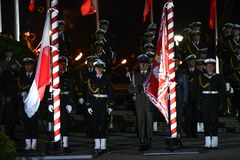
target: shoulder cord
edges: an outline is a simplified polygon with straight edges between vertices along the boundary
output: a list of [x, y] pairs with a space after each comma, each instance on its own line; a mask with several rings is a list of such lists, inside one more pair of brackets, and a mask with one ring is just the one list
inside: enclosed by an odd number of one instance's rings
[[87, 84], [87, 79], [86, 81], [84, 80], [82, 75], [82, 71], [80, 71], [80, 79], [81, 79], [83, 83]]
[[228, 42], [231, 50], [233, 52], [237, 52], [237, 49], [234, 49], [231, 42], [230, 43], [230, 39]]
[[240, 69], [240, 67], [235, 66], [233, 63], [233, 58], [231, 56], [230, 61], [230, 63], [233, 69], [236, 70]]
[[93, 90], [90, 83], [90, 79], [88, 79], [88, 87], [92, 93], [99, 93], [99, 88], [98, 88], [95, 90]]
[[25, 86], [22, 86], [20, 83], [19, 77], [18, 79], [18, 85], [20, 88], [20, 89], [24, 90], [30, 87], [30, 85], [29, 84]]
[[199, 82], [201, 86], [201, 87], [205, 89], [205, 88], [209, 87], [209, 91], [210, 89], [210, 83], [209, 82], [205, 84], [202, 84], [201, 75], [199, 75]]

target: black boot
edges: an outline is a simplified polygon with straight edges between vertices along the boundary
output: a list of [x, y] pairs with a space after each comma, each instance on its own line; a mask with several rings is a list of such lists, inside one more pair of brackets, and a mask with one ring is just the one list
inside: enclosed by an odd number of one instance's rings
[[137, 150], [141, 151], [145, 151], [146, 150], [145, 143], [145, 139], [144, 138], [140, 138], [140, 148]]
[[146, 147], [147, 150], [151, 148], [152, 146], [151, 147], [152, 138], [147, 138], [147, 142]]

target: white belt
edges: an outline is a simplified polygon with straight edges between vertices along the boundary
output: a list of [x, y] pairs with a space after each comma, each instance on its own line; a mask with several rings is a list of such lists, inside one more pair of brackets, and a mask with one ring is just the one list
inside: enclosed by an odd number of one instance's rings
[[107, 98], [109, 96], [106, 94], [93, 94], [94, 97], [99, 98]]
[[218, 94], [218, 91], [203, 91], [202, 94]]
[[61, 93], [59, 94], [66, 95], [70, 93], [67, 91], [63, 92], [59, 92]]

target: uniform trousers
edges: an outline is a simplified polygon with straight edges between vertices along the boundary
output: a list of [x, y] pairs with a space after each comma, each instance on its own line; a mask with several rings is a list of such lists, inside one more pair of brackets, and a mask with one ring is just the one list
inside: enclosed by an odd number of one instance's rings
[[107, 119], [108, 113], [107, 115], [107, 110], [106, 105], [107, 99], [105, 98], [97, 98], [93, 97], [91, 101], [91, 107], [93, 110], [93, 112], [91, 116], [91, 120], [92, 132], [93, 138], [106, 138], [107, 136], [107, 123], [108, 125]]
[[68, 136], [71, 125], [71, 121], [70, 112], [69, 114], [66, 108], [66, 105], [68, 105], [68, 99], [69, 99], [67, 95], [61, 95], [61, 97], [60, 102], [61, 102], [60, 106], [60, 110], [61, 114], [60, 112], [61, 118], [60, 116], [61, 124], [61, 136]]
[[217, 136], [218, 134], [218, 118], [219, 96], [218, 94], [203, 94], [202, 97], [201, 101], [202, 103], [203, 116], [204, 128], [205, 136]]

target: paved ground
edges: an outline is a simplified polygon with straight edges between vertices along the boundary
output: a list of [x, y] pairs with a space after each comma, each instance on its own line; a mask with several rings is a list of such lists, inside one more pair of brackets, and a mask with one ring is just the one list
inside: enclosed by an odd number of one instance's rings
[[[134, 133], [110, 133], [108, 147], [108, 152], [102, 155], [98, 156], [93, 154], [93, 149], [94, 144], [92, 139], [86, 138], [84, 133], [72, 132], [70, 135], [70, 141], [71, 153], [65, 155], [59, 151], [59, 153], [53, 154], [45, 154], [46, 146], [46, 135], [40, 135], [39, 137], [38, 152], [27, 152], [23, 151], [24, 145], [23, 141], [19, 141], [17, 145], [18, 151], [18, 159], [80, 159], [82, 158], [87, 159], [92, 158], [102, 160], [160, 160], [177, 160], [175, 159], [184, 160], [234, 160], [239, 159], [240, 155], [240, 134], [234, 133], [220, 133], [219, 138], [219, 150], [211, 150], [207, 151], [203, 150], [203, 142], [204, 138], [202, 133], [199, 133], [199, 138], [184, 138], [182, 139], [184, 146], [182, 149], [178, 149], [172, 152], [170, 152], [164, 148], [164, 140], [167, 135], [164, 134], [154, 133], [153, 142], [153, 148], [146, 152], [138, 152], [138, 147], [139, 141]], [[155, 154], [155, 156], [146, 156], [150, 154]], [[20, 131], [19, 135], [21, 138], [22, 134]], [[174, 155], [176, 154], [182, 154], [180, 155]]]

